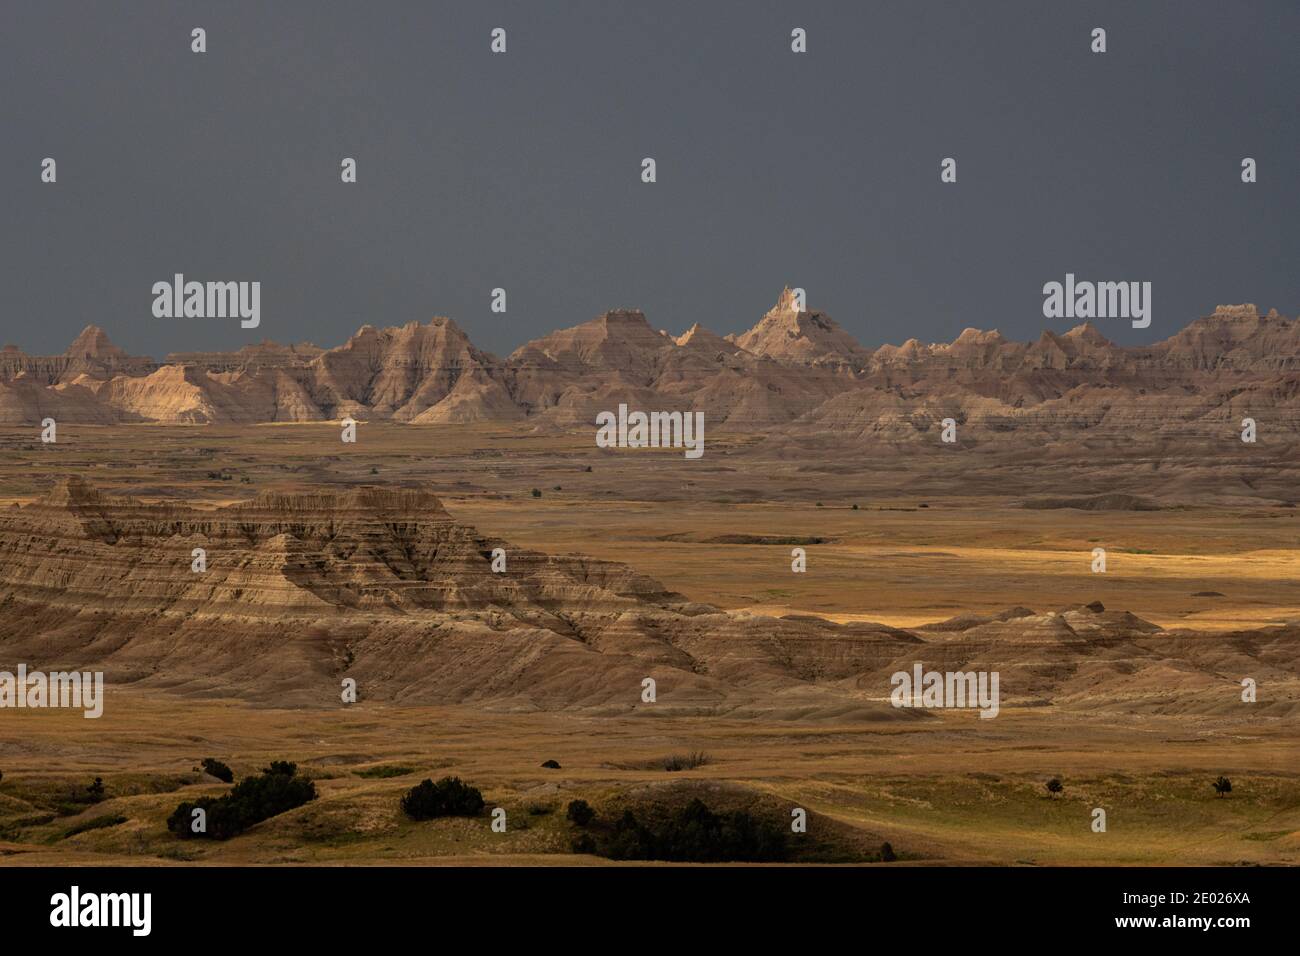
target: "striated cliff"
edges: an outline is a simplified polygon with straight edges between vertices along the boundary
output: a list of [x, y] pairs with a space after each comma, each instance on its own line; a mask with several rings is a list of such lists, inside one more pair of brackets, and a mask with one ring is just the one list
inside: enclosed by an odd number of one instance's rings
[[[891, 675], [923, 661], [927, 668], [999, 671], [1003, 706], [1045, 705], [1151, 713], [1209, 712], [1234, 706], [1239, 673], [1270, 682], [1260, 713], [1287, 714], [1297, 708], [1300, 626], [1270, 627], [1224, 635], [1164, 631], [1132, 615], [1092, 605], [1043, 614], [1020, 608], [992, 618], [962, 618], [910, 631], [868, 623], [836, 624], [811, 616], [766, 617], [698, 604], [619, 563], [515, 549], [456, 521], [429, 490], [356, 488], [340, 492], [266, 492], [239, 504], [209, 510], [105, 495], [73, 478], [31, 502], [0, 513], [0, 658], [34, 667], [105, 671], [110, 687], [136, 683], [185, 695], [233, 697], [274, 706], [340, 706], [341, 681], [353, 677], [362, 699], [420, 704], [473, 702], [492, 709], [624, 712], [646, 708], [639, 698], [644, 677], [659, 683], [654, 712], [896, 720], [927, 719], [924, 711], [890, 707]], [[496, 547], [506, 552], [504, 573], [491, 570]], [[206, 570], [194, 571], [195, 548], [206, 553]]]

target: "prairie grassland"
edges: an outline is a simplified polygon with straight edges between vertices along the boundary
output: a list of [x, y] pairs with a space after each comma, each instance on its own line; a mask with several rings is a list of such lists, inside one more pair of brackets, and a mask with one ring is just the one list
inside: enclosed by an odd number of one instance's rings
[[[151, 864], [163, 861], [218, 863], [599, 863], [569, 852], [575, 831], [563, 816], [569, 799], [587, 799], [599, 812], [630, 793], [647, 800], [690, 781], [706, 793], [734, 791], [769, 798], [782, 808], [803, 807], [813, 815], [810, 836], [826, 820], [859, 831], [864, 846], [889, 841], [904, 863], [1167, 864], [1295, 863], [1300, 860], [1300, 797], [1294, 737], [1282, 726], [1226, 728], [1213, 720], [1145, 720], [1131, 727], [1100, 719], [1057, 717], [1035, 709], [1002, 712], [994, 732], [972, 715], [942, 715], [915, 728], [671, 718], [584, 718], [560, 714], [490, 714], [467, 708], [409, 708], [364, 704], [333, 712], [267, 710], [226, 703], [184, 703], [122, 690], [98, 722], [54, 710], [6, 716], [0, 791], [0, 863], [31, 864], [78, 861]], [[277, 758], [294, 760], [317, 781], [320, 798], [223, 843], [177, 840], [166, 831], [166, 818], [180, 801], [228, 789], [194, 771], [206, 755], [229, 762], [239, 780]], [[412, 823], [398, 811], [399, 796], [421, 779], [456, 775], [480, 788], [489, 806], [507, 809], [507, 833], [492, 833], [487, 817]], [[108, 799], [84, 809], [53, 809], [64, 792], [102, 775]], [[664, 771], [662, 758], [688, 750], [704, 750], [711, 760], [695, 770]], [[68, 834], [81, 824], [116, 814], [126, 822]], [[1233, 780], [1232, 794], [1219, 799], [1211, 784], [1221, 773]], [[1107, 833], [1092, 832], [1093, 809], [1107, 811]], [[1053, 798], [1043, 787], [1052, 776], [1062, 779], [1065, 792]]]

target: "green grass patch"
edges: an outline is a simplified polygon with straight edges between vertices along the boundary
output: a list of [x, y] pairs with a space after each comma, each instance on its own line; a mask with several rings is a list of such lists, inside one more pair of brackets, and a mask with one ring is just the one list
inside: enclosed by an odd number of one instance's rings
[[60, 839], [66, 839], [81, 833], [112, 827], [127, 822], [128, 817], [118, 814], [106, 814], [74, 825], [66, 829]]
[[365, 778], [372, 778], [383, 779], [408, 775], [415, 772], [416, 768], [408, 766], [395, 764], [390, 764], [355, 770], [356, 775]]

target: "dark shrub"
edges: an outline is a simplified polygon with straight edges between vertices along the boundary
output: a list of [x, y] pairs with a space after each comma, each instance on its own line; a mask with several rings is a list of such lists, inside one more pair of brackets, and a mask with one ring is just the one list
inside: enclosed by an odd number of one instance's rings
[[1232, 791], [1232, 785], [1229, 779], [1224, 776], [1220, 776], [1213, 784], [1215, 790], [1218, 797], [1221, 797]]
[[585, 800], [580, 799], [569, 802], [566, 811], [566, 818], [577, 826], [585, 827], [595, 818], [595, 812]]
[[894, 862], [897, 858], [890, 843], [886, 842], [881, 845], [880, 855], [882, 862]]
[[1062, 792], [1063, 790], [1063, 785], [1060, 780], [1056, 778], [1053, 778], [1046, 782], [1045, 786], [1049, 793], [1054, 796]]
[[552, 769], [561, 769], [561, 765], [556, 761], [550, 758], [541, 764], [541, 768]]
[[106, 790], [101, 777], [96, 777], [89, 783], [84, 785], [74, 783], [69, 785], [65, 797], [61, 793], [54, 801], [54, 808], [59, 816], [73, 815], [83, 812], [86, 807], [103, 801], [106, 797]]
[[642, 827], [631, 810], [626, 810], [614, 825], [612, 834], [603, 846], [603, 855], [616, 859], [654, 859], [655, 855], [653, 836], [648, 829]]
[[426, 779], [411, 789], [401, 800], [401, 809], [413, 820], [422, 820], [448, 816], [477, 816], [484, 808], [484, 801], [479, 790], [465, 784], [457, 777], [445, 777], [435, 784], [430, 779]]
[[[260, 775], [245, 778], [227, 794], [219, 798], [205, 797], [193, 802], [182, 802], [167, 820], [168, 830], [183, 838], [203, 837], [221, 840], [229, 839], [258, 823], [314, 800], [317, 795], [314, 783], [296, 776], [296, 764], [276, 761]], [[206, 814], [206, 831], [198, 834], [192, 831], [192, 810], [202, 808]]]
[[615, 825], [604, 849], [604, 855], [614, 859], [642, 859], [684, 862], [764, 862], [786, 860], [789, 853], [785, 831], [774, 823], [758, 820], [745, 811], [715, 813], [697, 799], [665, 821], [647, 825], [639, 821], [629, 809]]
[[[216, 801], [214, 798], [205, 797], [193, 802], [188, 801], [180, 803], [167, 820], [167, 827], [170, 832], [183, 839], [192, 838], [203, 838], [226, 839], [230, 835], [218, 836], [214, 831], [212, 826]], [[196, 833], [192, 828], [194, 820], [193, 814], [194, 809], [203, 809], [207, 817], [204, 830]]]
[[532, 497], [537, 498], [542, 497], [542, 492], [538, 488], [533, 488], [531, 492]]
[[711, 762], [711, 758], [707, 753], [700, 751], [692, 751], [684, 756], [675, 754], [663, 759], [663, 769], [668, 772], [677, 772], [683, 770], [695, 769]]
[[225, 763], [209, 757], [202, 760], [202, 770], [206, 773], [226, 783], [232, 783], [234, 779], [233, 771]]

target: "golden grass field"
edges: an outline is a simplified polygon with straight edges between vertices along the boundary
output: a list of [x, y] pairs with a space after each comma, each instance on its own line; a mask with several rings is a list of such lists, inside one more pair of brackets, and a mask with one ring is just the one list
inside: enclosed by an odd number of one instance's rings
[[[1300, 754], [1294, 721], [1054, 713], [1048, 708], [1004, 708], [996, 722], [950, 712], [922, 721], [850, 724], [637, 716], [602, 718], [551, 713], [508, 714], [370, 703], [329, 711], [265, 709], [231, 701], [197, 701], [121, 688], [97, 722], [66, 711], [0, 711], [0, 864], [312, 863], [603, 863], [571, 852], [563, 805], [580, 796], [598, 807], [692, 791], [753, 793], [781, 812], [803, 806], [844, 845], [893, 845], [898, 864], [1293, 864], [1300, 859]], [[906, 462], [879, 468], [864, 454], [861, 471], [805, 471], [797, 460], [764, 458], [749, 438], [716, 439], [702, 463], [665, 452], [616, 456], [577, 437], [554, 438], [501, 429], [363, 424], [357, 446], [342, 446], [335, 425], [61, 427], [59, 444], [42, 447], [31, 430], [0, 430], [0, 506], [29, 500], [57, 477], [76, 473], [113, 493], [221, 504], [273, 488], [349, 483], [428, 484], [458, 520], [527, 548], [623, 561], [693, 599], [729, 608], [874, 621], [902, 627], [1022, 605], [1041, 612], [1096, 600], [1167, 628], [1223, 630], [1300, 618], [1300, 533], [1293, 509], [1243, 502], [1137, 511], [1024, 510], [1022, 494], [973, 493], [976, 483], [905, 480]], [[178, 801], [225, 788], [193, 771], [206, 755], [226, 760], [240, 777], [274, 759], [295, 760], [317, 780], [321, 798], [224, 843], [175, 840], [164, 825]], [[508, 812], [507, 833], [492, 833], [485, 820], [412, 823], [396, 807], [401, 793], [426, 776], [459, 775]], [[60, 789], [101, 775], [110, 798], [79, 813], [59, 815]], [[790, 543], [717, 543], [725, 535], [808, 539], [808, 574], [790, 574]], [[703, 767], [671, 773], [653, 765], [669, 754], [707, 752]], [[1107, 548], [1108, 574], [1090, 573], [1090, 551]], [[85, 821], [117, 815], [123, 823], [69, 834]], [[1232, 794], [1217, 799], [1210, 783], [1222, 773], [1233, 779]], [[1092, 808], [1107, 808], [1108, 832], [1090, 830]], [[1066, 789], [1053, 799], [1042, 784], [1055, 775]]]
[[[551, 715], [486, 715], [457, 709], [369, 706], [329, 713], [265, 710], [220, 703], [178, 705], [122, 693], [98, 724], [59, 712], [24, 713], [6, 735], [6, 780], [0, 787], [0, 808], [21, 796], [103, 773], [112, 792], [126, 792], [84, 812], [25, 829], [22, 841], [0, 841], [5, 863], [347, 863], [600, 862], [568, 854], [563, 804], [580, 796], [597, 805], [623, 789], [681, 787], [682, 781], [739, 784], [891, 842], [906, 863], [1124, 864], [1294, 862], [1299, 851], [1293, 738], [1281, 731], [1223, 733], [1207, 722], [1131, 727], [1090, 719], [1048, 722], [1032, 712], [1003, 711], [993, 735], [974, 717], [944, 716], [921, 731], [850, 725], [808, 726], [683, 718], [598, 719]], [[165, 819], [180, 800], [225, 789], [190, 772], [202, 756], [220, 754], [240, 776], [288, 753], [317, 776], [322, 798], [226, 843], [178, 842], [165, 829]], [[457, 775], [480, 786], [489, 805], [507, 808], [507, 833], [494, 835], [483, 821], [409, 822], [396, 808], [401, 793], [425, 776]], [[704, 750], [712, 761], [701, 768], [669, 774], [647, 766], [668, 754]], [[116, 813], [129, 819], [117, 826], [64, 837], [79, 822]], [[1231, 797], [1218, 800], [1208, 783], [1223, 772], [1235, 782]], [[1090, 831], [1091, 810], [1108, 806], [1108, 832]], [[1052, 799], [1041, 784], [1052, 775], [1062, 778], [1066, 792]], [[408, 770], [394, 777], [366, 777], [366, 771], [388, 767]], [[556, 808], [545, 816], [528, 815], [535, 804]], [[560, 762], [560, 770], [540, 769], [547, 758]]]

